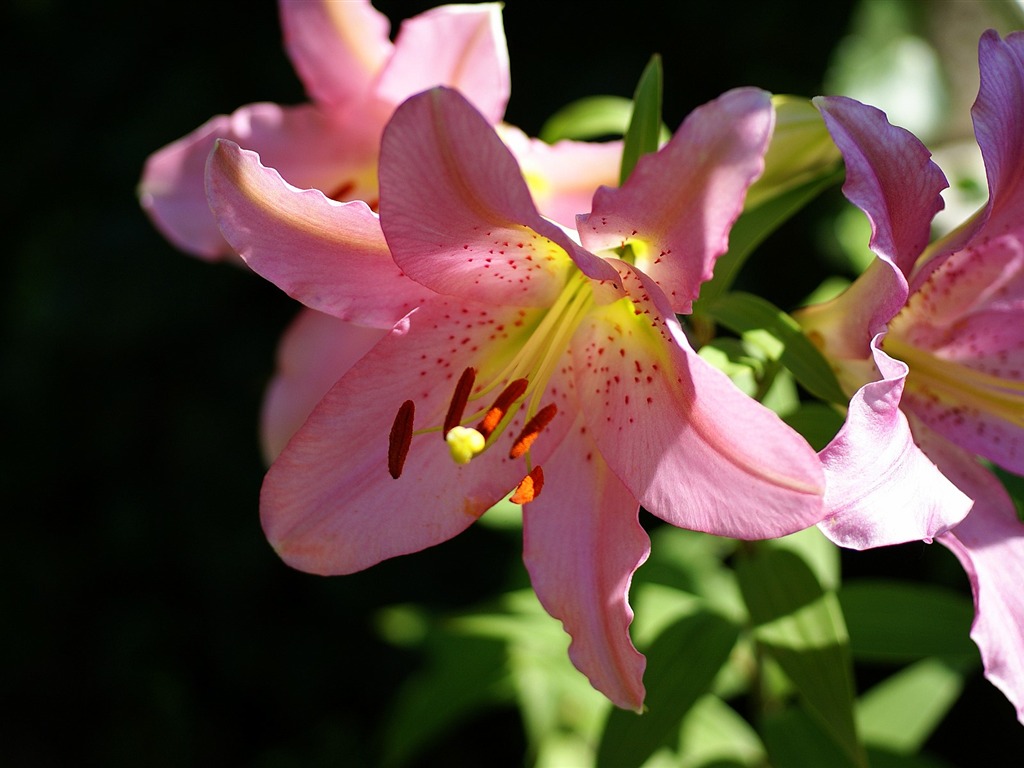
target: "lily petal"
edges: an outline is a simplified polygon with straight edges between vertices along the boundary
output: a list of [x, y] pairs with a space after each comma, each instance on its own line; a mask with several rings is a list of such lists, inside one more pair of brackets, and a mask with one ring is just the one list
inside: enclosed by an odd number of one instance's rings
[[[930, 158], [930, 153], [919, 140], [906, 130], [890, 124], [882, 111], [845, 97], [819, 97], [812, 100], [824, 117], [829, 132], [842, 153], [846, 166], [846, 180], [843, 187], [844, 196], [866, 213], [871, 224], [872, 234], [869, 244], [875, 254], [898, 269], [903, 276], [909, 276], [918, 257], [929, 243], [931, 219], [944, 205], [939, 191], [949, 186], [943, 174]], [[892, 317], [900, 306], [887, 307], [883, 309]]]
[[944, 259], [918, 291], [910, 295], [906, 310], [892, 321], [890, 337], [908, 346], [913, 386], [904, 393], [905, 406], [931, 427], [961, 447], [986, 458], [1015, 473], [1024, 474], [1024, 346], [1024, 244], [1013, 234], [972, 244]]
[[[511, 339], [500, 349], [513, 348], [529, 335], [535, 318], [523, 323], [527, 310], [473, 304], [439, 298], [410, 313], [329, 390], [268, 471], [261, 496], [261, 516], [266, 535], [283, 560], [302, 571], [324, 574], [353, 573], [387, 558], [432, 546], [457, 535], [518, 484], [524, 475], [523, 462], [510, 459], [498, 445], [466, 464], [455, 464], [440, 431], [459, 376], [469, 366], [478, 370], [478, 382], [490, 379], [508, 362], [490, 348], [499, 332]], [[415, 409], [411, 446], [398, 480], [388, 474], [389, 431], [403, 402], [412, 399]], [[531, 453], [540, 464], [558, 446], [566, 420], [556, 418]], [[505, 430], [515, 436], [522, 427], [522, 410]]]
[[518, 128], [507, 124], [498, 124], [495, 129], [516, 158], [538, 208], [544, 215], [565, 226], [574, 228], [577, 215], [589, 211], [595, 188], [617, 185], [623, 145], [621, 141], [593, 142], [562, 140], [552, 145], [538, 139], [531, 138]]
[[330, 0], [281, 0], [280, 17], [284, 33], [285, 48], [310, 97], [323, 105], [337, 107], [361, 100], [367, 96], [374, 78], [391, 55], [393, 47], [389, 39], [390, 22], [386, 16], [373, 8], [369, 0], [347, 0], [341, 3]]
[[204, 177], [207, 160], [218, 137], [230, 140], [260, 153], [265, 161], [297, 185], [322, 189], [328, 192], [343, 191], [350, 197], [376, 198], [375, 170], [365, 160], [374, 157], [382, 119], [372, 131], [365, 125], [341, 126], [334, 117], [310, 105], [284, 108], [268, 102], [242, 107], [231, 115], [214, 117], [188, 135], [159, 150], [147, 159], [139, 187], [140, 203], [161, 233], [179, 248], [211, 261], [233, 253], [218, 228], [205, 194]]
[[544, 493], [535, 501], [524, 506], [524, 559], [536, 594], [547, 612], [561, 621], [573, 640], [568, 653], [575, 666], [587, 676], [593, 686], [619, 707], [641, 711], [645, 692], [642, 682], [645, 660], [629, 640], [629, 626], [634, 616], [627, 599], [632, 574], [647, 558], [651, 544], [638, 519], [638, 502], [605, 463], [580, 418], [545, 467], [546, 477], [553, 478], [545, 487]]
[[907, 418], [899, 408], [908, 367], [874, 347], [874, 361], [883, 377], [861, 387], [852, 398], [844, 426], [820, 455], [827, 479], [825, 503], [829, 516], [818, 525], [823, 533], [836, 544], [853, 549], [862, 549], [923, 539], [930, 540], [959, 523], [970, 510], [972, 501], [941, 473], [914, 441]]
[[475, 5], [454, 5], [438, 7], [403, 22], [396, 37], [394, 54], [383, 69], [375, 88], [376, 95], [394, 106], [414, 94], [437, 85], [451, 86], [464, 94], [491, 123], [498, 123], [504, 114], [511, 88], [508, 53], [501, 16], [501, 3], [483, 3]]
[[283, 335], [277, 351], [277, 369], [265, 392], [261, 415], [261, 439], [264, 456], [268, 464], [278, 455], [332, 385], [390, 331], [385, 329], [367, 328], [342, 321], [320, 312], [303, 309]]
[[219, 141], [209, 161], [207, 190], [210, 202], [225, 237], [251, 268], [306, 305], [341, 319], [375, 327], [389, 328], [410, 310], [434, 294], [403, 275], [390, 256], [377, 216], [361, 201], [343, 204], [330, 200], [317, 190], [299, 190], [284, 181], [276, 170], [263, 166], [258, 155], [231, 142]]
[[944, 472], [975, 500], [974, 507], [964, 521], [937, 540], [956, 555], [969, 578], [974, 598], [976, 615], [970, 635], [980, 649], [986, 677], [1004, 693], [1016, 709], [1018, 719], [1024, 724], [1024, 594], [1020, 587], [1024, 580], [1024, 525], [1019, 521], [1012, 501], [998, 480], [972, 457], [944, 439], [935, 436], [922, 443]]
[[972, 110], [976, 136], [984, 158], [990, 193], [988, 207], [990, 211], [984, 230], [990, 238], [1013, 232], [1019, 236], [1024, 234], [1020, 212], [1024, 207], [1024, 178], [1019, 171], [1024, 165], [1024, 148], [1020, 139], [1020, 127], [1024, 120], [1024, 33], [1012, 33], [1003, 41], [993, 29], [981, 36], [979, 44], [979, 58], [981, 78], [979, 93]]
[[574, 262], [588, 275], [618, 282], [618, 275], [603, 260], [581, 249], [564, 231], [539, 215], [514, 158], [482, 116], [458, 92], [438, 87], [409, 99], [399, 108], [386, 129], [382, 140], [380, 176], [382, 226], [394, 259], [409, 277], [440, 293], [508, 305], [547, 306], [556, 299]]
[[823, 515], [822, 500], [824, 481], [819, 459], [807, 443], [772, 412], [738, 390], [726, 376], [698, 356], [689, 345], [667, 300], [652, 279], [622, 262], [617, 262], [633, 306], [618, 301], [603, 312], [592, 312], [572, 341], [577, 387], [594, 439], [609, 465], [646, 509], [678, 527], [745, 539], [782, 536], [817, 523]]
[[668, 296], [676, 313], [689, 313], [702, 283], [712, 276], [715, 260], [727, 250], [729, 231], [742, 209], [747, 189], [764, 169], [764, 157], [775, 120], [769, 94], [756, 88], [735, 89], [690, 113], [671, 140], [658, 153], [642, 157], [627, 182], [620, 189], [600, 188], [595, 195], [591, 214], [579, 218], [578, 227], [583, 245], [595, 252], [632, 244], [636, 266], [656, 280]]

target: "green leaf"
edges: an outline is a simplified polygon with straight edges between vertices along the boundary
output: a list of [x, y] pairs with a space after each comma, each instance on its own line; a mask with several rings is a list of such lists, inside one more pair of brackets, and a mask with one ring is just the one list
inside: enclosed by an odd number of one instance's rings
[[681, 721], [696, 701], [707, 692], [718, 671], [728, 658], [738, 636], [738, 626], [719, 615], [704, 611], [683, 617], [663, 632], [647, 651], [648, 662], [645, 677], [647, 689], [645, 714], [641, 715], [619, 709], [611, 710], [598, 750], [597, 768], [630, 768], [640, 765], [678, 733]]
[[634, 109], [624, 140], [623, 155], [620, 176], [620, 184], [625, 183], [639, 159], [643, 155], [657, 151], [662, 123], [662, 69], [660, 57], [654, 54], [642, 73], [633, 97]]
[[625, 134], [630, 122], [633, 111], [633, 104], [631, 100], [620, 96], [592, 96], [575, 101], [562, 108], [548, 119], [541, 128], [539, 135], [542, 140], [548, 143], [554, 143], [563, 139], [588, 140], [604, 136], [621, 136]]
[[821, 451], [835, 436], [844, 423], [844, 417], [833, 406], [818, 402], [801, 403], [796, 410], [783, 415], [783, 420], [803, 436], [810, 444], [815, 451]]
[[919, 583], [866, 579], [846, 583], [837, 594], [849, 627], [852, 654], [859, 660], [904, 663], [934, 656], [959, 665], [978, 663], [978, 652], [968, 636], [974, 609], [970, 599], [949, 589]]
[[742, 334], [758, 329], [766, 331], [781, 344], [781, 353], [778, 359], [793, 375], [801, 386], [820, 399], [845, 405], [849, 400], [843, 393], [832, 369], [820, 352], [802, 332], [798, 323], [790, 316], [764, 299], [744, 292], [733, 292], [718, 297], [704, 307], [704, 311], [716, 321], [735, 332]]
[[763, 765], [766, 757], [765, 750], [756, 732], [746, 720], [720, 698], [709, 694], [697, 701], [682, 723], [678, 765], [682, 768], [693, 768], [726, 765], [746, 766], [752, 768]]
[[762, 719], [761, 730], [769, 757], [769, 763], [772, 768], [858, 768], [866, 765], [866, 758], [858, 762], [840, 748], [838, 744], [824, 731], [821, 724], [802, 709], [796, 706], [769, 713]]
[[857, 705], [857, 721], [865, 743], [883, 748], [892, 753], [909, 755], [918, 752], [958, 698], [963, 688], [963, 673], [938, 659], [923, 659], [895, 674], [872, 688], [863, 695]]
[[801, 558], [811, 569], [820, 584], [827, 590], [835, 590], [840, 584], [840, 549], [825, 537], [817, 527], [812, 526], [792, 534], [765, 543], [770, 547], [790, 550]]
[[743, 264], [756, 247], [781, 225], [826, 189], [842, 181], [845, 174], [840, 170], [804, 183], [749, 210], [745, 210], [735, 222], [730, 233], [728, 251], [716, 260], [713, 277], [701, 286], [699, 297], [694, 306], [694, 314], [706, 312], [705, 307], [730, 289]]
[[737, 564], [737, 576], [754, 625], [754, 635], [760, 647], [774, 659], [792, 682], [809, 713], [816, 718], [853, 765], [866, 767], [866, 758], [857, 736], [853, 711], [853, 686], [847, 634], [839, 604], [833, 592], [825, 592], [809, 566], [793, 551], [780, 548], [761, 548], [753, 557], [740, 559]]
[[460, 723], [499, 703], [513, 701], [513, 690], [509, 674], [505, 643], [491, 638], [472, 636], [436, 629], [428, 639], [426, 648], [427, 662], [423, 669], [408, 679], [397, 695], [395, 708], [385, 728], [383, 765], [402, 765], [428, 745], [435, 742]]

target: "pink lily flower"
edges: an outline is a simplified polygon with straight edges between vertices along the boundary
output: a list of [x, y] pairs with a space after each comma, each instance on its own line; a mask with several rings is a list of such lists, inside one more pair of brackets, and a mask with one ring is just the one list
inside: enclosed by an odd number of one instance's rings
[[540, 216], [516, 160], [483, 116], [456, 92], [441, 88], [415, 96], [399, 107], [384, 133], [380, 156], [380, 216], [362, 202], [337, 203], [316, 190], [298, 190], [233, 142], [220, 141], [208, 165], [208, 197], [227, 240], [253, 269], [314, 309], [352, 322], [398, 315], [401, 319], [336, 381], [270, 468], [261, 495], [261, 517], [269, 540], [287, 564], [317, 574], [344, 574], [443, 542], [465, 529], [503, 496], [524, 504], [524, 559], [539, 599], [572, 636], [572, 662], [619, 707], [642, 708], [644, 659], [629, 641], [631, 575], [649, 554], [649, 541], [637, 518], [639, 504], [676, 526], [742, 538], [774, 537], [801, 529], [821, 519], [822, 467], [811, 449], [770, 411], [744, 395], [692, 350], [674, 313], [687, 310], [722, 251], [749, 185], [761, 172], [774, 117], [767, 93], [738, 89], [695, 111], [661, 152], [644, 157], [622, 189], [598, 189], [590, 215], [579, 216], [579, 235]]
[[981, 651], [987, 677], [1007, 695], [1024, 722], [1024, 531], [1006, 491], [977, 456], [1017, 474], [1024, 474], [1024, 171], [1024, 33], [1002, 39], [990, 30], [980, 40], [981, 87], [972, 111], [977, 139], [985, 161], [991, 197], [983, 209], [951, 234], [928, 246], [930, 220], [942, 205], [939, 193], [947, 181], [912, 134], [888, 124], [879, 111], [842, 97], [815, 100], [847, 164], [846, 196], [869, 216], [872, 227], [871, 247], [879, 258], [846, 292], [832, 302], [807, 309], [798, 319], [829, 357], [852, 398], [845, 426], [821, 455], [829, 485], [825, 500], [830, 515], [819, 526], [835, 543], [859, 549], [935, 537], [956, 554], [970, 578], [977, 610], [972, 635]]
[[[286, 49], [312, 101], [292, 108], [269, 103], [249, 104], [228, 115], [218, 115], [187, 135], [153, 154], [147, 161], [139, 187], [140, 201], [156, 226], [177, 247], [211, 261], [232, 254], [207, 206], [204, 185], [205, 164], [216, 139], [226, 138], [255, 151], [294, 185], [320, 189], [337, 200], [365, 200], [374, 208], [377, 200], [377, 160], [381, 131], [397, 105], [410, 95], [435, 85], [448, 85], [460, 89], [494, 125], [502, 119], [510, 92], [509, 62], [498, 3], [442, 6], [404, 21], [394, 43], [390, 42], [388, 18], [374, 9], [367, 0], [281, 0], [280, 9]], [[580, 188], [589, 190], [618, 173], [619, 146], [565, 142], [551, 149], [506, 127], [509, 138], [529, 160], [526, 165], [542, 182], [544, 211], [556, 218], [575, 215], [577, 208], [567, 212], [565, 205], [577, 202]]]

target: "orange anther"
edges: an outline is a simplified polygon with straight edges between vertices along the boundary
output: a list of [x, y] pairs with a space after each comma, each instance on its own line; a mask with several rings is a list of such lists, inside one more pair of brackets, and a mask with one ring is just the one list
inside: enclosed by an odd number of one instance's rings
[[496, 399], [476, 428], [487, 440], [498, 426], [510, 407], [526, 392], [528, 385], [528, 379], [522, 378], [511, 381]]
[[449, 408], [445, 417], [441, 438], [445, 439], [449, 431], [454, 427], [459, 426], [475, 381], [476, 370], [469, 366], [462, 374], [457, 383]]
[[407, 400], [400, 406], [389, 435], [388, 460], [388, 466], [389, 472], [394, 479], [398, 479], [402, 472], [406, 458], [410, 448], [413, 431], [414, 407], [413, 401]]
[[522, 505], [533, 501], [538, 497], [543, 487], [544, 481], [543, 472], [539, 464], [520, 482], [509, 501], [513, 503]]
[[552, 403], [543, 408], [528, 421], [515, 441], [509, 454], [509, 459], [517, 459], [526, 453], [530, 448], [540, 433], [552, 420], [557, 412], [557, 406]]

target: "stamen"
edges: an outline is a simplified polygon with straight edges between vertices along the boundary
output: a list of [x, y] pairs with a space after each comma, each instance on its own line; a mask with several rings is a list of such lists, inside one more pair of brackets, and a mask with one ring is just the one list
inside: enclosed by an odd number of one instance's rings
[[413, 423], [415, 407], [413, 401], [408, 400], [403, 403], [399, 409], [389, 435], [388, 462], [388, 471], [394, 479], [398, 479], [402, 472], [406, 458], [410, 448], [413, 431]]
[[509, 459], [517, 459], [528, 451], [541, 432], [552, 420], [557, 413], [557, 406], [553, 403], [544, 407], [528, 421], [515, 441], [509, 455]]
[[489, 438], [506, 414], [511, 406], [525, 393], [528, 387], [528, 380], [524, 378], [512, 380], [496, 399], [479, 424], [476, 429], [483, 435], [485, 440]]
[[510, 502], [521, 505], [534, 501], [539, 495], [543, 487], [544, 481], [543, 472], [539, 464], [522, 480], [509, 500]]
[[445, 418], [442, 432], [442, 436], [445, 440], [450, 430], [459, 425], [463, 415], [475, 381], [476, 372], [474, 368], [468, 367], [462, 374], [457, 384], [448, 410]]

